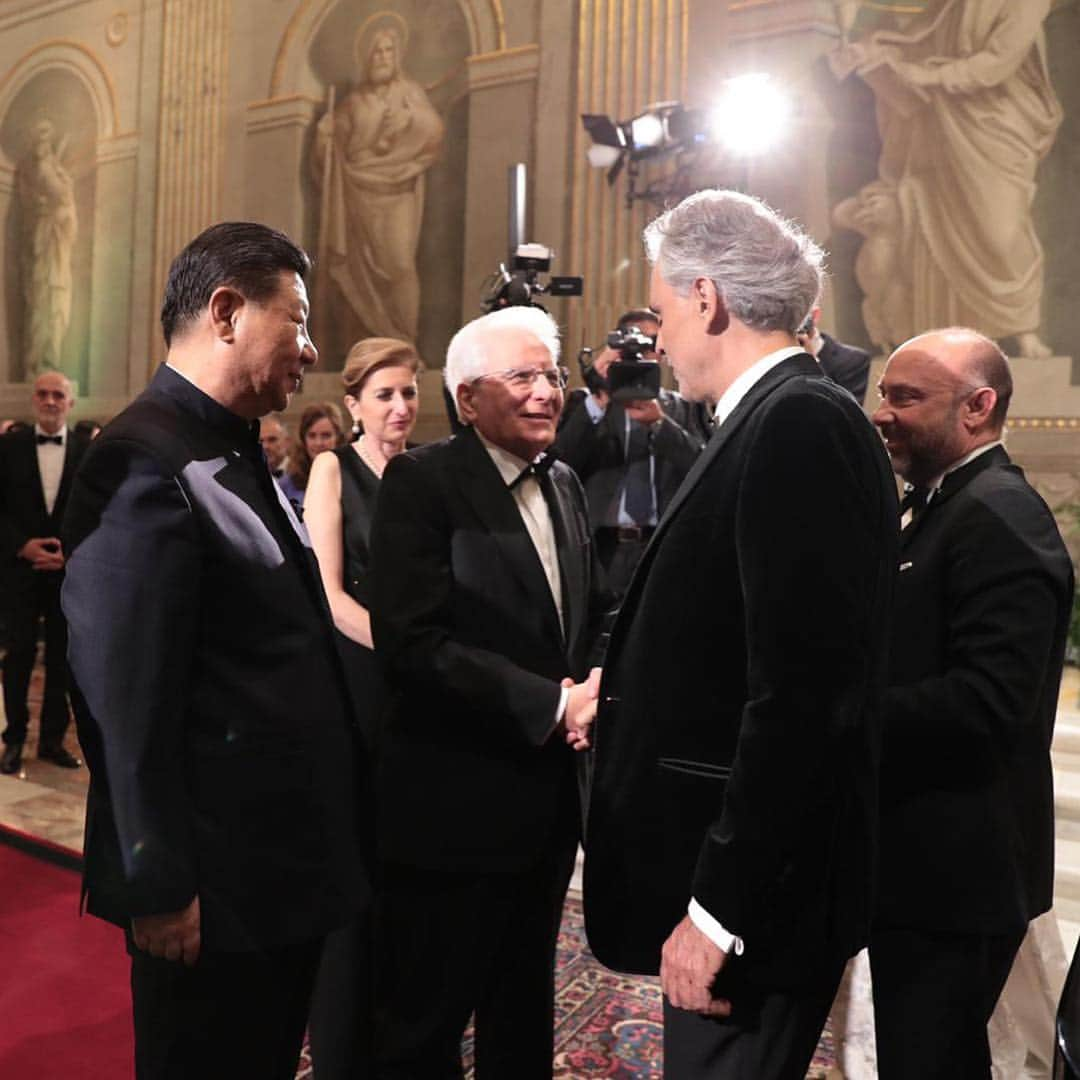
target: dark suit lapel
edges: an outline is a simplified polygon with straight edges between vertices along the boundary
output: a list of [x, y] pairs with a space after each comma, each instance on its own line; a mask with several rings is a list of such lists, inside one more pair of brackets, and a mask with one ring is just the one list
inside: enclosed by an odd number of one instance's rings
[[784, 360], [771, 369], [751, 387], [731, 414], [714, 433], [688, 473], [663, 514], [656, 529], [637, 566], [621, 605], [622, 609], [628, 611], [638, 582], [643, 579], [654, 552], [667, 528], [712, 463], [723, 453], [726, 446], [761, 402], [788, 379], [798, 375], [821, 375], [816, 359], [802, 352]]
[[493, 538], [515, 575], [544, 612], [555, 640], [561, 640], [562, 632], [548, 580], [515, 500], [490, 456], [472, 428], [468, 427], [454, 439], [460, 448], [461, 468], [458, 479], [463, 496], [482, 521], [486, 530]]
[[568, 478], [552, 470], [541, 484], [548, 502], [556, 538], [561, 584], [564, 636], [567, 643], [576, 642], [585, 613], [583, 606], [587, 593], [583, 552], [588, 525], [577, 511], [571, 494], [567, 487]]
[[25, 440], [25, 459], [27, 474], [33, 493], [33, 497], [39, 508], [43, 519], [48, 519], [49, 515], [45, 500], [43, 484], [38, 461], [36, 435], [32, 427], [27, 433]]
[[70, 429], [66, 433], [64, 462], [60, 481], [53, 509], [53, 516], [58, 509], [62, 510], [66, 504], [67, 497], [73, 478], [76, 465], [75, 460], [76, 456], [75, 435]]

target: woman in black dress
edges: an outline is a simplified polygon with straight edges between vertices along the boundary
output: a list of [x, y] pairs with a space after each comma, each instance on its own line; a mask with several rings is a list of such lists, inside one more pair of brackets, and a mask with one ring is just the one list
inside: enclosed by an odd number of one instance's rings
[[[355, 344], [347, 356], [343, 372], [345, 407], [362, 433], [356, 441], [318, 455], [312, 463], [304, 504], [305, 522], [318, 562], [369, 760], [377, 754], [382, 681], [374, 658], [368, 604], [369, 535], [379, 481], [389, 459], [404, 450], [416, 421], [418, 405], [417, 374], [421, 361], [413, 346], [396, 339], [370, 338]], [[314, 1080], [323, 1080], [370, 1075], [371, 961], [368, 912], [359, 914], [357, 922], [332, 934], [327, 940], [313, 998], [310, 1020]]]

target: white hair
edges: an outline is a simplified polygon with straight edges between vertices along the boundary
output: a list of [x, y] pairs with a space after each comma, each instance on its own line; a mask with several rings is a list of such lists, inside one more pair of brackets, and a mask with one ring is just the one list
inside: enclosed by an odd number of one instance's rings
[[695, 279], [705, 277], [713, 282], [732, 316], [753, 330], [795, 332], [813, 308], [824, 284], [824, 251], [798, 227], [755, 198], [729, 190], [704, 190], [691, 195], [650, 223], [645, 229], [644, 240], [649, 261], [658, 265], [663, 280], [682, 295], [688, 293]]
[[469, 322], [456, 333], [449, 343], [444, 370], [444, 380], [457, 408], [457, 392], [460, 385], [471, 381], [486, 372], [488, 364], [488, 346], [492, 339], [507, 332], [526, 332], [535, 336], [548, 351], [553, 363], [557, 364], [560, 356], [559, 326], [549, 314], [536, 307], [511, 306], [487, 314]]

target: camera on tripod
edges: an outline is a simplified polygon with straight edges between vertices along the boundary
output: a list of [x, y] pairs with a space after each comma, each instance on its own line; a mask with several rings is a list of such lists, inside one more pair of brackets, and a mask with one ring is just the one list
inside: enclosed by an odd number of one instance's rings
[[645, 359], [647, 354], [655, 353], [657, 339], [644, 333], [636, 325], [613, 330], [607, 337], [607, 346], [617, 354], [608, 367], [606, 377], [592, 365], [592, 349], [583, 349], [579, 355], [579, 363], [586, 386], [592, 393], [607, 392], [613, 400], [621, 404], [629, 401], [657, 399], [660, 395], [661, 372], [659, 363], [654, 359]]
[[540, 279], [540, 274], [549, 274], [553, 255], [551, 249], [541, 244], [526, 243], [518, 245], [510, 259], [510, 268], [501, 262], [498, 270], [488, 281], [482, 301], [485, 311], [490, 312], [512, 306], [526, 306], [543, 307], [536, 299], [542, 296], [560, 297], [581, 296], [583, 292], [583, 278], [573, 276], [550, 276], [545, 284]]

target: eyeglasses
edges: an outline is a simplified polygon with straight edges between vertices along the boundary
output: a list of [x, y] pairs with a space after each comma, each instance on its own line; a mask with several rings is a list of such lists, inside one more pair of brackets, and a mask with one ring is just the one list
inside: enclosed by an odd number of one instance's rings
[[523, 391], [531, 390], [538, 376], [544, 378], [553, 390], [564, 390], [568, 383], [569, 373], [567, 368], [560, 366], [552, 368], [531, 368], [507, 369], [478, 376], [471, 381], [475, 383], [484, 379], [495, 378], [499, 379], [515, 390]]

